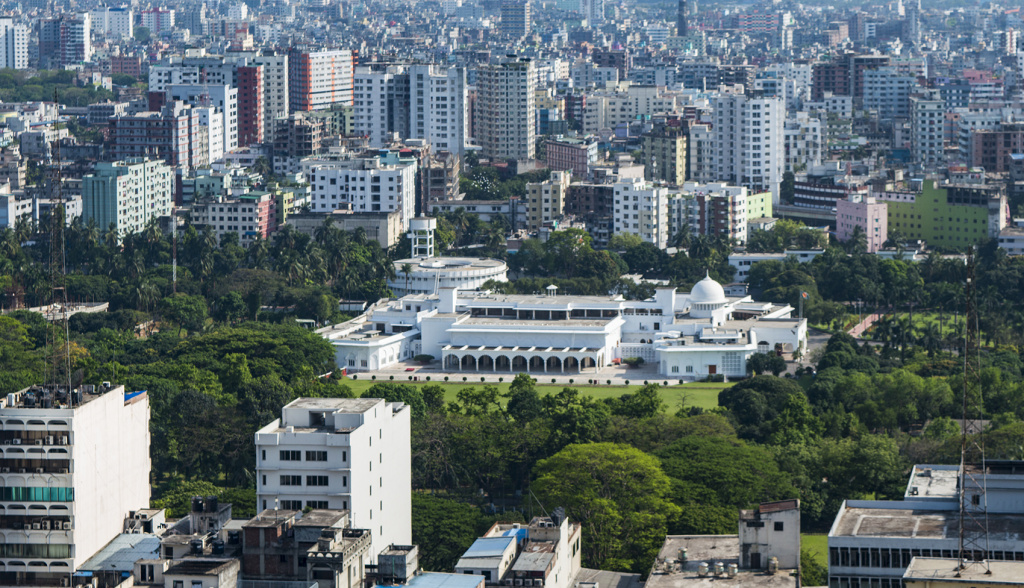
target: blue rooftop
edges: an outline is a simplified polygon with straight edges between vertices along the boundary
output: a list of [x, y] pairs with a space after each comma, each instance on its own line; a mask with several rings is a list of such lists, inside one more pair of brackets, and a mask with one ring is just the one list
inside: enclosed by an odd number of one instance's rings
[[484, 583], [484, 577], [480, 575], [424, 572], [410, 579], [407, 583], [407, 588], [475, 588], [482, 587]]
[[501, 557], [509, 546], [515, 541], [515, 537], [506, 537], [494, 537], [478, 538], [463, 555], [462, 558], [482, 558]]

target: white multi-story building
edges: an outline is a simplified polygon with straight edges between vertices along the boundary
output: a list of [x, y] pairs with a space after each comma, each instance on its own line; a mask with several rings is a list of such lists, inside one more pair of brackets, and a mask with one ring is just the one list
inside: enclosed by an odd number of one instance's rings
[[396, 65], [382, 70], [365, 67], [357, 67], [354, 74], [353, 115], [353, 127], [356, 134], [367, 137], [370, 147], [377, 148], [384, 147], [390, 143], [395, 132], [401, 137], [408, 137], [408, 78], [404, 66]]
[[208, 142], [207, 150], [209, 155], [209, 162], [216, 162], [222, 159], [225, 153], [224, 144], [225, 137], [224, 128], [224, 113], [220, 108], [212, 106], [206, 106], [202, 107], [195, 107], [194, 111], [198, 113], [200, 124], [208, 129], [206, 134]]
[[653, 86], [630, 85], [621, 91], [598, 91], [587, 94], [583, 125], [584, 133], [596, 133], [604, 129], [614, 129], [619, 126], [629, 124], [641, 116], [650, 117], [656, 114], [671, 113], [675, 111], [678, 103], [676, 95], [664, 92], [664, 88]]
[[37, 386], [0, 398], [0, 437], [3, 441], [0, 475], [0, 499], [5, 507], [0, 532], [0, 586], [61, 585], [84, 563], [121, 532], [128, 512], [150, 507], [150, 463], [149, 402], [146, 392], [127, 393], [123, 386], [103, 387], [85, 386], [72, 392]]
[[941, 166], [945, 161], [945, 120], [946, 106], [944, 101], [937, 95], [929, 96], [911, 96], [910, 101], [911, 129], [911, 148], [914, 161], [925, 168], [935, 168]]
[[0, 68], [24, 69], [28, 67], [28, 43], [29, 31], [27, 26], [14, 24], [13, 18], [0, 18]]
[[220, 109], [223, 114], [223, 152], [229, 152], [235, 150], [238, 146], [238, 89], [226, 84], [171, 84], [166, 90], [168, 101], [181, 101], [196, 106], [214, 106]]
[[97, 163], [92, 174], [84, 176], [82, 182], [83, 220], [95, 219], [97, 226], [106, 228], [112, 225], [121, 234], [141, 232], [150, 220], [171, 214], [174, 177], [173, 170], [161, 160], [150, 160], [146, 158], [131, 158], [121, 161]]
[[715, 164], [715, 155], [716, 151], [714, 147], [715, 134], [710, 125], [706, 124], [695, 124], [690, 127], [688, 140], [689, 154], [687, 169], [691, 180], [701, 183], [713, 182], [717, 171]]
[[397, 153], [389, 152], [378, 157], [331, 162], [313, 166], [309, 173], [311, 188], [311, 207], [314, 212], [329, 212], [334, 210], [350, 208], [355, 212], [385, 212], [398, 211], [401, 216], [403, 230], [407, 231], [415, 214], [415, 182], [418, 165], [415, 159], [399, 157]]
[[294, 50], [288, 55], [289, 112], [325, 110], [335, 105], [353, 105], [353, 56], [350, 50], [331, 50], [307, 51]]
[[148, 76], [148, 91], [153, 92], [165, 92], [173, 85], [190, 85], [199, 84], [202, 78], [199, 66], [187, 66], [180, 63], [163, 63], [150, 66]]
[[755, 98], [743, 94], [741, 88], [734, 88], [732, 93], [721, 93], [713, 99], [713, 122], [716, 180], [746, 187], [756, 192], [771, 191], [776, 203], [779, 199], [779, 189], [785, 164], [784, 135], [785, 108], [782, 99], [777, 97]]
[[282, 416], [255, 433], [258, 509], [301, 510], [305, 508], [349, 510], [352, 528], [370, 529], [372, 536], [370, 559], [375, 562], [376, 556], [391, 545], [411, 545], [411, 484], [410, 407], [400, 402], [387, 402], [382, 399], [298, 398], [282, 408]]
[[134, 13], [130, 5], [121, 7], [103, 7], [91, 10], [91, 24], [93, 33], [101, 37], [118, 39], [133, 38]]
[[785, 150], [785, 170], [794, 172], [800, 170], [805, 170], [821, 164], [822, 156], [822, 141], [821, 122], [819, 118], [810, 116], [807, 112], [795, 112], [795, 116], [786, 119], [784, 128]]
[[477, 95], [474, 120], [474, 132], [477, 143], [482, 146], [482, 156], [500, 159], [530, 160], [535, 158], [535, 87], [532, 61], [509, 59], [502, 63], [481, 66], [476, 73]]
[[638, 235], [644, 241], [663, 249], [667, 247], [669, 238], [668, 229], [669, 220], [668, 207], [668, 188], [658, 187], [646, 183], [641, 179], [623, 179], [614, 184], [614, 207], [613, 220], [615, 233], [621, 233]]
[[149, 10], [144, 10], [141, 14], [142, 26], [147, 28], [154, 34], [158, 34], [164, 31], [169, 31], [174, 29], [175, 25], [175, 10], [163, 8], [154, 8]]
[[465, 69], [461, 67], [442, 68], [431, 65], [411, 65], [409, 69], [409, 139], [423, 139], [430, 143], [435, 151], [448, 151], [462, 156], [468, 140], [468, 92]]
[[581, 524], [568, 521], [563, 512], [558, 512], [549, 517], [535, 517], [528, 525], [520, 524], [496, 523], [465, 552], [455, 566], [456, 574], [482, 575], [489, 585], [527, 585], [546, 588], [569, 588], [581, 580], [578, 576], [581, 570]]

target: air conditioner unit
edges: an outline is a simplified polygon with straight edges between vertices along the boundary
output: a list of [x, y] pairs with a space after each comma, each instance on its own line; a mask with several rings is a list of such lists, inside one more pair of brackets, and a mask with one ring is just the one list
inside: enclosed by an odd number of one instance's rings
[[514, 582], [513, 583], [513, 579], [506, 579], [503, 583], [507, 586], [512, 586]]
[[44, 468], [36, 468], [35, 471], [35, 473], [40, 474], [42, 474], [44, 470], [42, 469]]
[[60, 444], [63, 445], [67, 445], [68, 443], [68, 438], [67, 436], [64, 436], [60, 437]]
[[49, 520], [46, 520], [42, 521], [42, 529], [45, 530], [50, 530], [51, 526], [51, 522]]
[[10, 472], [10, 468], [9, 467], [5, 467], [1, 470], [3, 474], [4, 473], [8, 473]]
[[515, 579], [515, 586], [523, 586], [523, 580], [521, 579]]
[[17, 439], [13, 439], [13, 444], [16, 445], [21, 445], [21, 441], [23, 441], [19, 438], [15, 438]]
[[69, 473], [69, 469], [68, 468], [64, 468], [60, 470], [60, 473], [64, 474], [68, 474]]
[[18, 473], [26, 473], [26, 469], [24, 468], [19, 468], [18, 471]]
[[66, 577], [62, 577], [61, 580], [61, 585], [62, 587], [66, 587], [70, 586], [70, 579]]
[[66, 530], [71, 530], [72, 526], [70, 521], [66, 521], [64, 522], [63, 523], [63, 529]]
[[40, 530], [41, 528], [41, 527], [40, 523], [32, 523], [32, 530]]
[[54, 443], [54, 437], [52, 436], [47, 436], [45, 442], [46, 445], [53, 445]]
[[34, 444], [37, 445], [43, 445], [43, 440], [41, 439], [36, 439]]

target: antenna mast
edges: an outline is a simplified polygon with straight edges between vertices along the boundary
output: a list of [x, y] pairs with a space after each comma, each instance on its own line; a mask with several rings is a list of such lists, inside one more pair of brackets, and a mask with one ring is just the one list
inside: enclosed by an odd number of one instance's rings
[[988, 558], [989, 548], [986, 487], [987, 481], [983, 433], [983, 399], [980, 372], [979, 324], [976, 299], [975, 250], [973, 246], [967, 252], [967, 280], [965, 290], [965, 320], [963, 358], [964, 365], [961, 428], [961, 459], [959, 471], [959, 543], [957, 577], [969, 567], [978, 566], [984, 568], [986, 574], [990, 573]]
[[[68, 321], [68, 300], [66, 286], [65, 224], [66, 220], [66, 209], [62, 189], [62, 166], [59, 133], [53, 145], [54, 153], [55, 171], [52, 175], [49, 237], [50, 235], [50, 262], [49, 266], [51, 294], [50, 306], [46, 317], [49, 323], [46, 332], [49, 357], [46, 368], [47, 372], [44, 376], [44, 384], [54, 388], [65, 386], [68, 394], [69, 403], [73, 402], [71, 391], [71, 370], [70, 341]], [[55, 109], [58, 99], [57, 90], [54, 90], [54, 101]], [[54, 129], [59, 131], [59, 116]]]

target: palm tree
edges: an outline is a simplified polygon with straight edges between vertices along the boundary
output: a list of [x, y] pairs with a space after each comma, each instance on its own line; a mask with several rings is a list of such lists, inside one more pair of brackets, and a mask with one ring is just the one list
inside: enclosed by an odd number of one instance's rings
[[856, 225], [847, 243], [846, 249], [849, 254], [862, 254], [867, 252], [867, 236], [860, 225]]
[[409, 279], [412, 272], [412, 265], [408, 263], [404, 263], [401, 267], [401, 272], [405, 277], [405, 293], [408, 294], [409, 292]]

